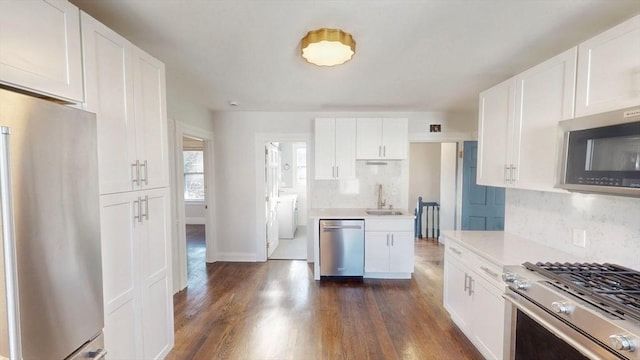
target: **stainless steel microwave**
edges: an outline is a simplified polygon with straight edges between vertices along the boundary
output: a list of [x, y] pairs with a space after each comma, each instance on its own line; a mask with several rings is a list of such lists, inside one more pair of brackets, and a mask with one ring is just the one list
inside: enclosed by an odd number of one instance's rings
[[576, 192], [595, 193], [625, 196], [640, 197], [640, 107], [624, 109], [577, 118], [559, 122], [559, 131], [562, 138], [562, 145], [560, 149], [558, 180], [556, 187]]

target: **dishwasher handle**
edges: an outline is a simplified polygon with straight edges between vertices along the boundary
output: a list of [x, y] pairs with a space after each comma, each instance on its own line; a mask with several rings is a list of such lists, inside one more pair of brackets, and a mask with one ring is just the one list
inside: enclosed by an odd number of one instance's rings
[[343, 230], [344, 229], [353, 229], [358, 230], [362, 229], [362, 226], [358, 225], [323, 225], [323, 231]]

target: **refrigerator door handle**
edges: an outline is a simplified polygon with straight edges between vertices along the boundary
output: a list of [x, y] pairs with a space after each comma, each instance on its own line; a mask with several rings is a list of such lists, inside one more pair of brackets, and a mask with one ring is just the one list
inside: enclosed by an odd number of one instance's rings
[[10, 157], [9, 140], [11, 132], [9, 127], [2, 126], [0, 129], [0, 185], [2, 233], [4, 257], [4, 265], [6, 288], [7, 326], [9, 345], [9, 355], [10, 359], [22, 359], [21, 332], [20, 333], [17, 267], [17, 260], [15, 243], [14, 228], [13, 209], [11, 188]]

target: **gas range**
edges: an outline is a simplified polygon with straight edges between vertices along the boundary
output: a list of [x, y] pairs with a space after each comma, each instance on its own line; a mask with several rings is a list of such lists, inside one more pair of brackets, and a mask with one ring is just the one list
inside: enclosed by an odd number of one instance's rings
[[540, 312], [545, 323], [544, 317], [567, 324], [568, 328], [581, 334], [578, 341], [573, 345], [591, 358], [614, 358], [640, 360], [640, 272], [617, 265], [590, 263], [571, 264], [567, 263], [539, 263], [525, 263], [521, 266], [506, 267], [503, 276], [513, 299], [518, 298], [521, 303], [531, 302], [544, 311]]

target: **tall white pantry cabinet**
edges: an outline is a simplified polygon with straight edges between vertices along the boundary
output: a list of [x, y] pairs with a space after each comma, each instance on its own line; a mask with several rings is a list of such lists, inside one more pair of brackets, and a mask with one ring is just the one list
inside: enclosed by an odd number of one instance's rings
[[170, 198], [169, 193], [165, 74], [164, 65], [85, 13], [81, 13], [82, 46], [85, 69], [85, 110], [97, 113], [100, 192], [104, 304], [105, 308], [105, 345], [111, 359], [153, 359], [165, 357], [174, 344], [170, 230]]

